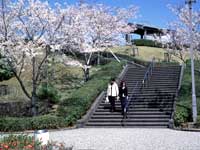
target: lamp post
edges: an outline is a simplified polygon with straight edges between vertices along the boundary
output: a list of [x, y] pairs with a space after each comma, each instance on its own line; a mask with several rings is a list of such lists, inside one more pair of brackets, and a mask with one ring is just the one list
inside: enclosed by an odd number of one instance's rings
[[190, 18], [189, 23], [190, 39], [190, 51], [191, 63], [191, 67], [192, 83], [192, 108], [193, 122], [196, 123], [197, 119], [197, 104], [196, 100], [195, 87], [195, 82], [194, 67], [194, 60], [193, 47], [194, 49], [193, 44], [193, 32], [192, 17], [192, 4], [196, 2], [196, 0], [186, 0], [186, 4], [188, 4], [189, 10], [189, 20]]

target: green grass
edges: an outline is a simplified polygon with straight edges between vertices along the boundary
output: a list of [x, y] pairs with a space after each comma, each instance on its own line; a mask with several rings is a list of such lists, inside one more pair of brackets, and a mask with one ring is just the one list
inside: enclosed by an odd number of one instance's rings
[[[122, 69], [123, 63], [112, 62], [108, 64], [100, 67], [99, 66], [98, 72], [97, 72], [91, 76], [91, 80], [90, 80], [81, 87], [79, 89], [75, 90], [67, 97], [64, 98], [62, 103], [59, 108], [59, 114], [63, 116], [69, 117], [70, 116], [73, 118], [78, 119], [88, 110], [90, 106], [96, 98], [98, 95], [98, 94], [102, 92], [102, 90], [106, 89], [108, 83], [111, 77], [117, 77], [119, 73], [120, 73]], [[72, 122], [74, 121], [72, 120], [71, 120]]]
[[[16, 101], [27, 101], [28, 99], [22, 90], [20, 85], [19, 84], [19, 83], [15, 77], [14, 77], [10, 79], [5, 81], [0, 82], [0, 85], [8, 85], [8, 90], [10, 91], [9, 94], [4, 96], [0, 96], [0, 102]], [[32, 90], [31, 89], [29, 85], [28, 87], [28, 91]], [[25, 80], [26, 82], [26, 84], [28, 84], [27, 80]]]
[[141, 59], [147, 61], [151, 61], [154, 56], [156, 60], [156, 61], [160, 61], [164, 60], [164, 53], [165, 51], [163, 49], [159, 48], [152, 47], [140, 46], [139, 48], [138, 46], [139, 52], [139, 56], [136, 56], [136, 58]]
[[[178, 126], [182, 124], [182, 123], [191, 122], [192, 120], [192, 92], [191, 94], [192, 89], [191, 76], [190, 61], [187, 61], [187, 66], [185, 70], [184, 71], [184, 75], [183, 77], [182, 84], [178, 99], [176, 107], [175, 118], [175, 124]], [[197, 108], [199, 116], [200, 118], [200, 74], [198, 73], [196, 73], [195, 76], [196, 91], [197, 101]], [[198, 68], [200, 67], [200, 63], [197, 63], [196, 61], [195, 65], [197, 69]]]
[[[55, 63], [55, 64], [48, 68], [48, 74], [44, 80], [42, 81], [44, 82], [48, 82], [54, 85], [60, 92], [62, 97], [66, 97], [72, 92], [78, 88], [79, 88], [84, 84], [83, 79], [83, 73], [82, 68], [78, 67], [70, 66], [66, 66], [60, 63]], [[8, 85], [9, 90], [11, 91], [10, 94], [9, 94], [5, 96], [0, 96], [0, 102], [17, 101], [27, 101], [29, 100], [26, 96], [22, 90], [20, 85], [19, 84], [19, 83], [15, 77], [11, 78], [11, 79], [0, 82], [0, 85]], [[31, 80], [32, 76], [32, 72], [31, 71], [27, 71], [23, 74], [22, 75], [22, 79], [29, 93], [31, 93], [32, 89]], [[99, 67], [92, 67], [90, 70], [90, 74], [91, 76], [99, 70]], [[52, 77], [51, 72], [53, 72], [53, 76]]]
[[[61, 91], [61, 93], [64, 88], [64, 90], [68, 89], [69, 91], [75, 89], [83, 84], [82, 82], [83, 78], [83, 74], [81, 68], [77, 67], [65, 66], [61, 64], [56, 64], [56, 65], [52, 67], [49, 71], [48, 79], [46, 78], [45, 77], [44, 82], [48, 81], [49, 83], [53, 83], [57, 89]], [[4, 85], [2, 84], [8, 85], [9, 90], [11, 91], [10, 94], [9, 94], [5, 96], [0, 96], [0, 102], [7, 101], [27, 101], [28, 99], [22, 90], [20, 85], [19, 84], [19, 83], [15, 77], [14, 77], [9, 80], [7, 80], [0, 82], [0, 85]], [[27, 88], [29, 93], [30, 93], [32, 89], [31, 86], [31, 72], [28, 72], [28, 74], [22, 76], [23, 81], [25, 84], [26, 88]], [[53, 67], [54, 71], [54, 77], [52, 78], [50, 74], [50, 73]], [[95, 67], [93, 70], [92, 68], [91, 75], [94, 71], [95, 73]]]
[[[156, 58], [154, 59], [158, 62], [160, 62], [164, 61], [164, 54], [166, 51], [162, 48], [151, 47], [143, 46], [137, 46], [139, 52], [139, 56], [135, 56], [136, 59], [139, 59], [145, 61], [151, 61], [154, 56]], [[116, 47], [112, 48], [112, 51], [116, 53], [125, 55], [132, 56], [132, 50], [131, 46], [118, 46], [120, 47]], [[173, 55], [171, 61], [176, 62], [180, 62], [182, 61], [178, 58], [174, 56]], [[187, 59], [188, 58], [188, 54], [184, 54], [187, 55]]]

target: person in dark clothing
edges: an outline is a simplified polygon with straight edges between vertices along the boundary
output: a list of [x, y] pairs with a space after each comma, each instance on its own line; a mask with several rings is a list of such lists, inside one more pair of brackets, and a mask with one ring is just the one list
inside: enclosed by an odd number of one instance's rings
[[126, 85], [125, 81], [121, 81], [121, 83], [119, 89], [119, 95], [121, 103], [122, 112], [122, 116], [123, 115], [126, 113], [127, 109], [128, 93], [128, 89]]

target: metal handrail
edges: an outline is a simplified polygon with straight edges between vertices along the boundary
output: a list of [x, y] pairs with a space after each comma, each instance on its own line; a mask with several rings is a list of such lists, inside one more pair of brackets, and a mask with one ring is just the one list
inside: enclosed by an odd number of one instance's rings
[[[132, 60], [128, 60], [119, 56], [117, 56], [119, 60], [126, 62], [128, 65], [128, 63], [131, 64], [135, 65], [142, 68], [145, 68], [145, 66], [137, 63], [133, 60], [131, 61]], [[115, 58], [107, 58], [103, 56], [98, 56], [101, 57], [107, 60], [112, 60]]]
[[[127, 118], [127, 115], [129, 108], [130, 105], [133, 100], [133, 98], [136, 99], [136, 95], [134, 93], [137, 88], [139, 89], [139, 91], [140, 93], [142, 89], [145, 85], [145, 81], [150, 79], [149, 72], [151, 76], [153, 71], [154, 66], [154, 62], [155, 58], [153, 58], [151, 63], [149, 65], [146, 71], [141, 84], [140, 85], [138, 80], [137, 82], [133, 89], [131, 93], [132, 94], [130, 98], [128, 99], [130, 99], [127, 104], [126, 112], [125, 112], [121, 122], [123, 123], [125, 121], [123, 120]], [[140, 86], [140, 87], [137, 86], [141, 85]]]
[[173, 128], [174, 128], [174, 120], [173, 120], [175, 113], [176, 108], [176, 104], [178, 96], [178, 94], [180, 90], [182, 80], [184, 72], [184, 64], [181, 65], [181, 70], [179, 78], [178, 87], [178, 88], [173, 96], [174, 96], [173, 110], [170, 118], [170, 126], [168, 127]]
[[145, 73], [144, 77], [142, 81], [143, 88], [146, 84], [146, 83], [149, 79], [152, 74], [154, 66], [154, 62], [155, 58], [153, 58], [151, 63], [149, 65], [146, 72]]
[[[129, 109], [130, 103], [131, 103], [133, 98], [134, 98], [134, 96], [136, 95], [132, 94], [127, 103], [125, 107], [126, 109], [126, 111], [122, 110], [124, 111], [123, 117], [121, 121], [123, 124], [124, 120], [125, 119], [127, 118], [127, 113]], [[139, 81], [137, 81], [137, 82], [133, 89], [131, 93], [135, 93], [134, 92], [137, 88], [139, 84]]]
[[[132, 94], [130, 98], [128, 99], [130, 99], [127, 103], [127, 107], [128, 105], [127, 109], [128, 111], [129, 105], [130, 104], [132, 97], [133, 99], [135, 95], [133, 94]], [[139, 84], [139, 81], [137, 81], [137, 82], [133, 89], [131, 93], [134, 93], [134, 92], [137, 88]]]

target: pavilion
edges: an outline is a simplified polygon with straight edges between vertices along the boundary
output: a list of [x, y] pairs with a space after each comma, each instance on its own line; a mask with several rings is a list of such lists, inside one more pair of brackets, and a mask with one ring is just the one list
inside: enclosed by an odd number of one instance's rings
[[150, 35], [155, 36], [155, 35], [160, 37], [166, 34], [165, 33], [164, 31], [166, 31], [166, 29], [163, 29], [159, 28], [146, 25], [138, 24], [129, 23], [130, 26], [136, 26], [136, 30], [131, 31], [129, 34], [126, 34], [126, 40], [128, 43], [131, 42], [131, 36], [132, 34], [136, 34], [140, 35], [141, 39], [147, 39], [147, 35]]

